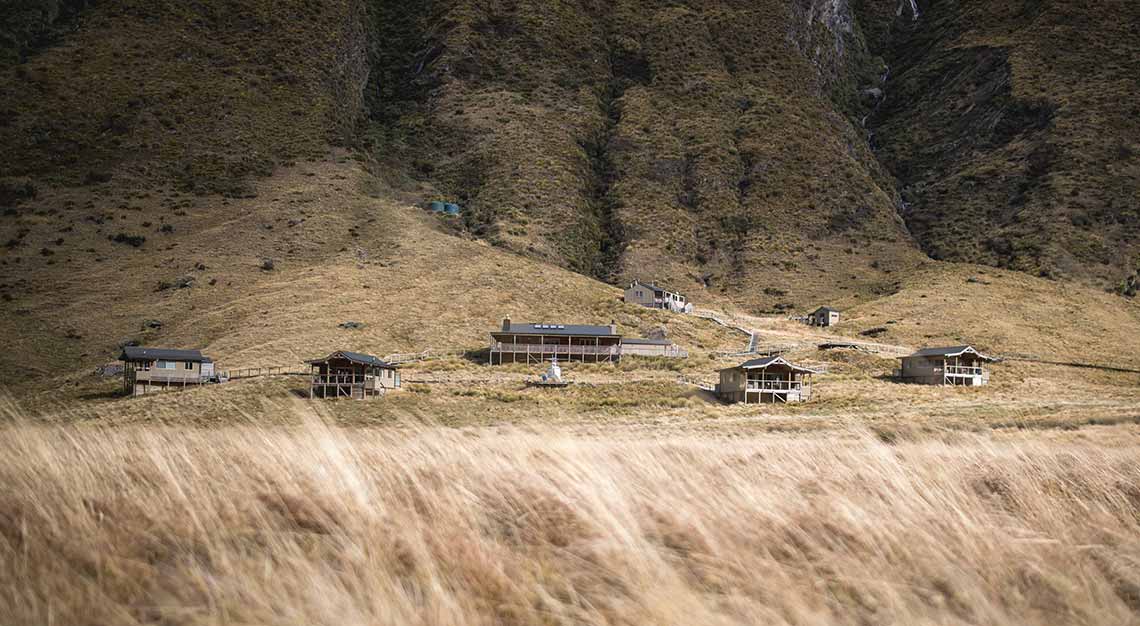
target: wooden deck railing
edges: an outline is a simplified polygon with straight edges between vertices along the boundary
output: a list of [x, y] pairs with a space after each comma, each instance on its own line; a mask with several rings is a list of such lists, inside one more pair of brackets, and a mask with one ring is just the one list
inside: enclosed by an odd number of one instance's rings
[[222, 379], [234, 380], [268, 376], [307, 376], [311, 372], [307, 369], [302, 371], [294, 368], [284, 367], [251, 367], [217, 372], [216, 376]]
[[311, 377], [311, 384], [315, 386], [353, 385], [371, 388], [382, 387], [377, 378], [372, 376], [365, 377], [346, 375], [329, 375], [325, 376], [317, 375]]
[[747, 391], [775, 391], [779, 392], [792, 391], [801, 391], [803, 388], [803, 382], [799, 381], [771, 380], [747, 380]]
[[955, 375], [978, 376], [983, 375], [983, 367], [955, 366], [945, 366], [945, 373], [948, 375]]
[[137, 370], [132, 374], [134, 382], [139, 383], [187, 384], [200, 384], [208, 381], [207, 379], [197, 375], [172, 374], [151, 370]]
[[621, 354], [621, 345], [600, 346], [554, 344], [516, 344], [497, 342], [491, 344], [491, 351], [509, 353], [560, 355], [608, 355], [617, 356]]

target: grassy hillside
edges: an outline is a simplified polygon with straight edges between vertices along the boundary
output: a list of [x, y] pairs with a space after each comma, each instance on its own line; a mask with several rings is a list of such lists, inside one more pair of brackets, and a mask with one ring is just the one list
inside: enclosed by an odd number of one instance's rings
[[[9, 54], [0, 65], [0, 130], [0, 193], [5, 241], [22, 256], [21, 226], [10, 219], [31, 199], [68, 187], [83, 208], [123, 196], [161, 197], [164, 219], [177, 218], [186, 194], [250, 195], [256, 179], [302, 158], [322, 158], [330, 143], [354, 145], [390, 182], [415, 191], [408, 203], [440, 198], [463, 204], [465, 231], [498, 247], [614, 283], [638, 276], [715, 294], [757, 312], [801, 310], [828, 300], [848, 305], [882, 296], [923, 259], [918, 246], [937, 258], [992, 264], [1049, 276], [1071, 276], [1134, 292], [1140, 278], [1121, 285], [1135, 269], [1135, 130], [1122, 72], [1130, 52], [1131, 5], [1052, 3], [993, 9], [972, 2], [923, 7], [917, 22], [893, 2], [719, 2], [694, 6], [644, 0], [600, 3], [342, 1], [332, 3], [172, 2], [28, 0], [0, 24]], [[73, 205], [39, 205], [42, 219], [65, 221]], [[1101, 35], [1074, 39], [1075, 24]], [[1060, 41], [1073, 51], [1061, 59], [1053, 51]]]
[[1003, 3], [964, 0], [959, 2], [919, 2], [923, 10], [918, 22], [893, 18], [894, 2], [861, 2], [860, 18], [879, 26], [871, 46], [886, 57], [891, 69], [885, 97], [872, 121], [880, 160], [897, 176], [908, 207], [903, 215], [922, 248], [936, 258], [991, 264], [1045, 276], [1082, 278], [1115, 289], [1140, 265], [1140, 112], [1135, 102], [1140, 6], [1133, 2], [1073, 2], [1064, 0]]
[[113, 0], [96, 3], [71, 18], [71, 31], [49, 39], [27, 54], [26, 63], [0, 63], [0, 142], [7, 148], [0, 153], [0, 203], [8, 209], [40, 188], [58, 185], [85, 186], [89, 196], [100, 195], [108, 185], [155, 194], [154, 185], [173, 184], [180, 192], [248, 194], [250, 176], [267, 175], [277, 163], [324, 153], [328, 143], [349, 141], [363, 112], [363, 85], [368, 76], [366, 24], [360, 4], [352, 1], [312, 2], [305, 0], [266, 3], [218, 1], [194, 2]]
[[[179, 210], [168, 218], [161, 198], [109, 198], [89, 208], [78, 201], [80, 191], [64, 191], [32, 200], [18, 220], [21, 244], [0, 260], [0, 281], [7, 315], [0, 321], [13, 349], [0, 359], [0, 367], [19, 384], [30, 379], [15, 375], [30, 366], [34, 382], [43, 385], [61, 376], [67, 380], [117, 356], [117, 346], [124, 341], [205, 347], [228, 366], [293, 365], [336, 349], [352, 348], [377, 353], [483, 348], [504, 314], [518, 321], [616, 322], [631, 335], [664, 326], [679, 340], [711, 342], [710, 346], [742, 348], [744, 341], [709, 323], [620, 304], [621, 291], [575, 273], [525, 259], [455, 233], [455, 225], [422, 212], [343, 154], [329, 159], [297, 165], [257, 184], [255, 198], [180, 196]], [[69, 204], [77, 205], [65, 223], [45, 215], [39, 208]], [[136, 247], [115, 237], [143, 237]], [[364, 323], [360, 330], [339, 327], [349, 321]]]
[[380, 56], [408, 69], [408, 89], [394, 91], [380, 110], [379, 151], [401, 150], [419, 178], [434, 183], [440, 195], [463, 204], [471, 231], [499, 246], [614, 282], [648, 273], [688, 290], [704, 286], [757, 310], [807, 305], [845, 288], [865, 296], [879, 289], [890, 271], [906, 268], [919, 258], [895, 212], [897, 196], [847, 111], [856, 71], [869, 63], [845, 3], [712, 3], [701, 7], [651, 2], [586, 3], [460, 2], [433, 3], [429, 10], [403, 3], [385, 3], [386, 15], [404, 37], [382, 38], [394, 47]]

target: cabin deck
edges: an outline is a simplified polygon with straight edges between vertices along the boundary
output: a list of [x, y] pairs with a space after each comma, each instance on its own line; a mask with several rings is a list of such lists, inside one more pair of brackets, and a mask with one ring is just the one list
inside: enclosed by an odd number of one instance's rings
[[746, 384], [744, 400], [745, 403], [776, 402], [784, 403], [805, 401], [811, 398], [811, 383], [800, 380], [768, 379], [749, 379]]
[[521, 362], [539, 364], [556, 359], [560, 361], [604, 362], [615, 362], [620, 360], [622, 353], [621, 345], [576, 345], [545, 343], [515, 343], [493, 342], [490, 348], [490, 364], [500, 364], [510, 362]]
[[312, 375], [310, 383], [310, 397], [329, 398], [365, 399], [385, 394], [388, 389], [375, 376], [345, 375]]

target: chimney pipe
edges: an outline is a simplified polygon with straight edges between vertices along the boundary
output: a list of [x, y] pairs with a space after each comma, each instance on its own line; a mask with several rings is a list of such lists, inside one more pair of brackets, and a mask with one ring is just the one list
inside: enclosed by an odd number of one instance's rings
[[611, 322], [609, 326], [611, 334], [616, 335], [617, 333], [617, 329], [616, 320], [611, 319]]
[[502, 323], [502, 331], [509, 331], [511, 324], [511, 319], [509, 315], [508, 315], [503, 318]]

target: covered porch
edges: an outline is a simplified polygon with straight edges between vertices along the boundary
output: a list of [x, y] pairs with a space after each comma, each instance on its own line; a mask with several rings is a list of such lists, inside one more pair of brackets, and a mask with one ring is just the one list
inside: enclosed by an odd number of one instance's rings
[[783, 366], [779, 365], [755, 371], [748, 371], [746, 381], [744, 403], [759, 403], [768, 402], [779, 403], [800, 402], [809, 400], [811, 396], [812, 384], [811, 379], [812, 371], [790, 366]]
[[520, 362], [531, 364], [541, 364], [555, 359], [559, 361], [604, 362], [615, 362], [620, 360], [622, 354], [620, 337], [536, 335], [500, 334], [492, 334], [492, 342], [490, 348], [490, 364], [498, 364]]

